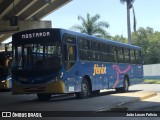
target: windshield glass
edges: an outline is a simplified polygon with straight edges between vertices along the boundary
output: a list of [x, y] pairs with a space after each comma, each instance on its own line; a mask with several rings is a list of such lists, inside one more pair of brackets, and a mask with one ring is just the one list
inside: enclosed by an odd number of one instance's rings
[[42, 71], [50, 70], [53, 69], [54, 71], [60, 69], [61, 65], [61, 46], [59, 42], [54, 42], [56, 43], [34, 44], [28, 44], [13, 46], [13, 63], [13, 67], [11, 68], [18, 70]]

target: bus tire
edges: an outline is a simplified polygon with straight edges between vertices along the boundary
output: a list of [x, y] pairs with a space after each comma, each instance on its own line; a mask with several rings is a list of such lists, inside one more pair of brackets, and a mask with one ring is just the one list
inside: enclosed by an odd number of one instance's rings
[[125, 76], [124, 79], [123, 83], [123, 87], [119, 88], [116, 88], [116, 92], [121, 93], [123, 93], [128, 92], [129, 88], [129, 82], [128, 77]]
[[82, 98], [86, 98], [90, 96], [91, 92], [90, 86], [88, 80], [85, 78], [83, 78], [81, 85], [81, 92], [76, 93], [77, 98], [84, 99]]
[[124, 77], [124, 83], [123, 92], [128, 92], [129, 90], [129, 81], [128, 77]]
[[37, 93], [38, 100], [43, 101], [47, 101], [51, 98], [51, 94], [39, 93]]

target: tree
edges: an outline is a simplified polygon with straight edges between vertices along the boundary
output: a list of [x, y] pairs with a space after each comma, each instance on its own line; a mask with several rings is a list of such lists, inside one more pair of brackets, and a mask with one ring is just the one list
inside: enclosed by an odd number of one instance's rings
[[[119, 1], [123, 4], [126, 3], [127, 9], [127, 23], [128, 37], [128, 44], [132, 44], [131, 37], [131, 33], [130, 20], [130, 9], [133, 8], [134, 20], [134, 22], [136, 22], [135, 17], [135, 12], [133, 6], [133, 4], [135, 0], [121, 0]], [[134, 24], [134, 30], [136, 30], [136, 26], [135, 28], [136, 24]]]
[[122, 35], [115, 35], [115, 36], [111, 38], [113, 40], [125, 43], [127, 43], [127, 39]]
[[157, 32], [155, 32], [153, 28], [148, 27], [146, 28], [140, 27], [137, 31], [136, 33], [132, 33], [133, 43], [135, 45], [136, 45], [140, 46], [142, 49], [143, 60], [144, 64], [153, 64], [160, 63], [160, 41], [159, 43], [160, 36], [160, 32], [155, 31]]
[[98, 36], [98, 37], [109, 38], [110, 36], [106, 31], [106, 30], [104, 29], [109, 28], [109, 23], [104, 21], [102, 21], [98, 22], [99, 18], [100, 20], [100, 16], [101, 15], [97, 14], [93, 16], [89, 16], [91, 15], [88, 13], [87, 14], [87, 18], [81, 17], [83, 16], [78, 16], [78, 20], [82, 21], [81, 22], [81, 25], [75, 25], [71, 28], [79, 31], [82, 33], [86, 33], [86, 34]]

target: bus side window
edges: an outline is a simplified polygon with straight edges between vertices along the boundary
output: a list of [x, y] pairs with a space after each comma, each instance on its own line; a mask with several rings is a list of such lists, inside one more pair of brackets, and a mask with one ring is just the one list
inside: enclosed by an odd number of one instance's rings
[[140, 64], [142, 62], [141, 59], [141, 52], [139, 51], [135, 51], [136, 60], [136, 64]]
[[90, 60], [90, 52], [89, 48], [90, 50], [90, 45], [88, 40], [80, 38], [79, 37], [78, 44], [79, 48], [78, 46], [79, 50], [79, 59], [82, 60]]
[[65, 39], [67, 39], [65, 41], [67, 42], [64, 44], [64, 48], [65, 60], [65, 66], [66, 70], [69, 70], [72, 66], [73, 68], [74, 63], [75, 65], [76, 57], [76, 44], [75, 46], [76, 41], [75, 43], [76, 38], [73, 36], [74, 37], [68, 36], [67, 35]]
[[72, 45], [68, 44], [67, 47], [68, 54], [67, 55], [67, 60], [65, 61], [75, 61], [76, 60], [75, 51], [75, 45]]
[[135, 57], [134, 50], [130, 50], [130, 56], [132, 65], [133, 64], [135, 63]]
[[122, 53], [123, 59], [123, 63], [125, 63], [125, 57], [124, 48], [122, 48]]
[[106, 45], [101, 43], [100, 44], [100, 53], [101, 51], [100, 55], [101, 61], [106, 62], [106, 58], [107, 56], [105, 52], [105, 49]]
[[119, 61], [118, 52], [118, 47], [116, 46], [114, 46], [114, 54], [115, 62], [121, 62]]
[[118, 61], [119, 63], [123, 63], [124, 61], [123, 55], [123, 51], [121, 47], [117, 47], [117, 53]]
[[130, 63], [130, 50], [128, 49], [124, 49], [124, 51], [125, 63]]
[[117, 61], [116, 56], [116, 47], [114, 46], [109, 46], [109, 62], [116, 62]]
[[131, 55], [130, 51], [132, 50], [128, 49], [128, 54], [129, 60], [128, 58], [128, 63], [131, 63]]
[[99, 45], [98, 42], [91, 42], [91, 51], [90, 49], [91, 59], [93, 61], [99, 61], [100, 59], [99, 49]]
[[140, 50], [139, 52], [139, 64], [143, 63], [142, 62], [142, 54]]

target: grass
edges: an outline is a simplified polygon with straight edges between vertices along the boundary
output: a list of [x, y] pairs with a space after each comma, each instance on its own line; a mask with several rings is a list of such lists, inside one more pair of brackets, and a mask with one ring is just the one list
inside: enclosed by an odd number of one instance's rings
[[160, 84], [160, 79], [146, 79], [145, 78], [144, 83], [151, 84]]

